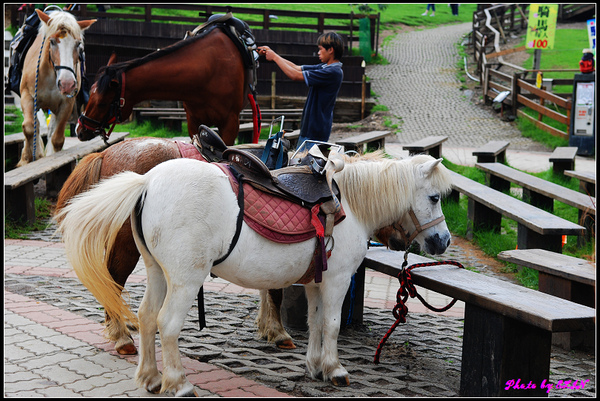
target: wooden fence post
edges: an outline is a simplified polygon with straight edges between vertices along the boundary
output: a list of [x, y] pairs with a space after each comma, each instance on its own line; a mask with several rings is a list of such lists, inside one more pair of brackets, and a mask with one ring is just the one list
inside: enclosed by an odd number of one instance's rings
[[512, 114], [517, 117], [519, 87], [518, 82], [520, 78], [520, 73], [518, 72], [514, 72], [512, 81], [511, 86], [512, 109]]
[[277, 72], [273, 71], [271, 77], [271, 109], [275, 109], [276, 107], [276, 73]]

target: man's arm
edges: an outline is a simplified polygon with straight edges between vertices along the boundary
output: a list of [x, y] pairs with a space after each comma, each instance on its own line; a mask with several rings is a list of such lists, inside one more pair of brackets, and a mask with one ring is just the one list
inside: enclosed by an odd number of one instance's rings
[[303, 81], [304, 79], [301, 67], [286, 59], [282, 57], [275, 52], [267, 46], [263, 46], [258, 49], [260, 54], [264, 55], [268, 61], [274, 61], [284, 73], [287, 76], [291, 79], [297, 81]]

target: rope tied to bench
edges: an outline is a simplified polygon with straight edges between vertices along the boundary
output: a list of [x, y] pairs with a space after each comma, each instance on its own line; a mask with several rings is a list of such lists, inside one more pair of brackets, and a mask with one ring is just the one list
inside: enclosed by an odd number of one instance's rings
[[443, 312], [449, 309], [456, 303], [457, 299], [453, 299], [449, 304], [441, 308], [437, 308], [430, 305], [417, 291], [412, 281], [411, 272], [414, 268], [430, 266], [447, 265], [453, 265], [463, 269], [465, 267], [458, 262], [449, 260], [445, 261], [422, 263], [417, 263], [412, 265], [407, 268], [408, 262], [408, 251], [405, 251], [404, 260], [401, 270], [397, 275], [400, 285], [396, 298], [396, 304], [392, 310], [393, 315], [396, 319], [388, 331], [381, 340], [377, 348], [374, 359], [375, 364], [379, 364], [380, 355], [383, 347], [393, 332], [400, 323], [405, 323], [408, 310], [406, 303], [409, 296], [412, 298], [416, 297], [429, 309], [436, 312]]

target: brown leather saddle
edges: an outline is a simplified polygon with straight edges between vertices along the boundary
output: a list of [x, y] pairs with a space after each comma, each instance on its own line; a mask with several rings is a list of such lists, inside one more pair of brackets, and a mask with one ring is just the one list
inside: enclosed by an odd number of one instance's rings
[[[250, 147], [246, 148], [234, 147], [228, 147], [216, 133], [206, 126], [201, 125], [198, 133], [194, 137], [194, 143], [205, 158], [213, 162], [225, 162], [242, 176], [242, 181], [248, 183], [258, 189], [289, 200], [308, 208], [318, 204], [326, 202], [332, 199], [334, 195], [339, 198], [340, 192], [335, 180], [331, 190], [324, 176], [314, 171], [312, 164], [321, 162], [315, 162], [309, 157], [304, 158], [299, 165], [289, 166], [274, 170], [270, 168], [277, 156], [273, 151], [265, 163], [260, 159], [263, 152], [263, 147]], [[286, 145], [282, 143], [279, 151], [287, 152]], [[287, 153], [286, 156], [284, 165], [287, 165]]]

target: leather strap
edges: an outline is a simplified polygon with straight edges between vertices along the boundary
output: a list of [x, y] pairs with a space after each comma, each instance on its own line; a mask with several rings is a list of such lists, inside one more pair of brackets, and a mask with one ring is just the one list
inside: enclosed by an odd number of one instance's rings
[[241, 180], [243, 175], [237, 172], [232, 166], [228, 166], [233, 176], [238, 182], [238, 202], [239, 212], [237, 218], [236, 227], [236, 231], [233, 238], [228, 250], [226, 254], [213, 262], [213, 266], [217, 265], [223, 262], [230, 255], [238, 241], [241, 231], [243, 221], [244, 211], [244, 195], [243, 184]]

